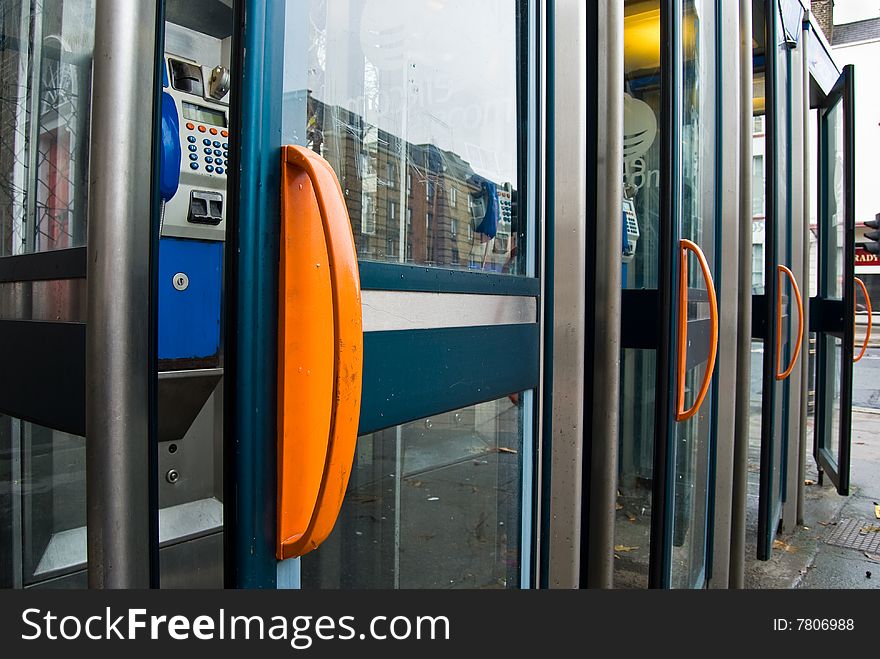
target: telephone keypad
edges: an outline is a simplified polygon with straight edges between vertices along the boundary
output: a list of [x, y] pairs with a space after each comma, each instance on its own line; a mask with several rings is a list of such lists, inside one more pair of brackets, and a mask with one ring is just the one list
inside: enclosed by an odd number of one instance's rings
[[[202, 140], [204, 154], [203, 161], [207, 173], [222, 175], [225, 171], [222, 166], [226, 164], [223, 159], [228, 157], [228, 142], [221, 142], [204, 136]], [[188, 148], [190, 161], [190, 168], [195, 171], [199, 169], [202, 161], [198, 153], [197, 142], [197, 137], [193, 135], [187, 135]], [[228, 137], [228, 131], [191, 122], [187, 122], [184, 127], [189, 131], [195, 131], [213, 136]]]

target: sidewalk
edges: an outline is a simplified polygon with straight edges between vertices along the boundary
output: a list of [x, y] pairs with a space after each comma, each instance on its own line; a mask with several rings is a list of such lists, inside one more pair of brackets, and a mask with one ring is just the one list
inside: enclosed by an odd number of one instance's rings
[[[880, 410], [854, 408], [852, 420], [852, 448], [851, 491], [849, 498], [839, 496], [828, 479], [820, 487], [812, 455], [807, 458], [807, 480], [804, 525], [787, 534], [778, 537], [771, 560], [765, 562], [757, 561], [752, 550], [746, 558], [745, 582], [746, 588], [807, 588], [822, 589], [845, 588], [880, 588], [880, 520], [875, 517], [874, 502], [880, 503]], [[754, 530], [750, 531], [748, 548], [754, 548]], [[813, 436], [809, 429], [808, 438]]]

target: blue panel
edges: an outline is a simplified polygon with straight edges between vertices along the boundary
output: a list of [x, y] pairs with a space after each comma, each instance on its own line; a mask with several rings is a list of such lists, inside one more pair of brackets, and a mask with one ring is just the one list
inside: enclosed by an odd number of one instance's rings
[[360, 280], [362, 289], [375, 290], [392, 290], [438, 292], [455, 292], [479, 294], [540, 296], [540, 280], [536, 278], [503, 274], [450, 269], [408, 264], [397, 264], [368, 261], [359, 261]]
[[364, 336], [363, 395], [358, 433], [362, 435], [424, 417], [499, 398], [505, 395], [536, 388], [539, 380], [539, 324], [520, 324], [456, 328], [368, 332]]
[[[159, 360], [197, 359], [215, 356], [219, 352], [223, 247], [223, 242], [165, 238], [160, 240], [159, 259]], [[174, 285], [174, 277], [179, 273], [184, 273], [188, 279], [188, 284], [184, 290], [177, 290]]]

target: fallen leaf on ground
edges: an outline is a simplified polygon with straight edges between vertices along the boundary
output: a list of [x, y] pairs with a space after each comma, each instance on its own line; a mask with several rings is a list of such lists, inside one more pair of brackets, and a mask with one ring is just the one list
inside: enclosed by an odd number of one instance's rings
[[519, 452], [516, 449], [503, 447], [499, 447], [497, 450], [501, 453], [516, 454]]
[[634, 523], [638, 520], [637, 519], [636, 515], [631, 514], [627, 513], [626, 515], [629, 522]]
[[810, 479], [806, 479], [804, 482], [805, 486], [810, 486], [815, 484], [815, 481], [814, 481]]
[[876, 518], [880, 520], [880, 504], [879, 504], [874, 503], [874, 513]]
[[870, 561], [880, 563], [880, 554], [873, 554], [868, 552], [864, 552], [865, 557], [869, 559]]
[[780, 549], [785, 551], [789, 553], [795, 553], [798, 549], [780, 540], [775, 540], [773, 544], [773, 549]]
[[616, 510], [622, 510], [624, 507], [624, 505], [619, 503], [617, 503], [615, 507]]
[[859, 531], [860, 535], [866, 535], [870, 533], [876, 533], [880, 532], [880, 526], [869, 524], [862, 527]]
[[614, 546], [614, 552], [631, 552], [640, 548], [637, 546], [630, 546], [619, 544]]

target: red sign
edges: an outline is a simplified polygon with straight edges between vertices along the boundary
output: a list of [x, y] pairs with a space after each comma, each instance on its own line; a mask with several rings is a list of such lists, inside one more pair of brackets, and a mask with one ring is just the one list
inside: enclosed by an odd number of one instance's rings
[[856, 247], [855, 256], [855, 265], [862, 266], [880, 266], [880, 256], [868, 252], [863, 247]]

